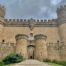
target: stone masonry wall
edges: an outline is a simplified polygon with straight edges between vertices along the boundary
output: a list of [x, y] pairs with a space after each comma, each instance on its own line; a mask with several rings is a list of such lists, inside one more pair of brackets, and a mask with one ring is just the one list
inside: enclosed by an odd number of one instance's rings
[[13, 43], [4, 43], [0, 42], [0, 59], [2, 59], [10, 54], [15, 52], [16, 45]]
[[49, 43], [47, 46], [48, 55], [48, 59], [53, 60], [60, 60], [60, 53], [59, 44], [57, 43]]
[[16, 37], [16, 53], [21, 54], [25, 60], [26, 59], [28, 58], [27, 48], [28, 44], [28, 36], [23, 34], [18, 34]]
[[35, 38], [35, 58], [42, 61], [47, 58], [47, 51], [46, 40], [46, 36], [39, 34], [40, 35], [36, 35]]

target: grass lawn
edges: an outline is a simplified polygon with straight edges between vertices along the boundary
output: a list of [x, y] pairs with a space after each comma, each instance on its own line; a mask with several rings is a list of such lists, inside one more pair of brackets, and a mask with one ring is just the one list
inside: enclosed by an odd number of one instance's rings
[[54, 66], [62, 66], [64, 65], [60, 65], [53, 63], [48, 63], [49, 65]]
[[14, 66], [11, 64], [9, 65], [2, 65], [5, 66]]

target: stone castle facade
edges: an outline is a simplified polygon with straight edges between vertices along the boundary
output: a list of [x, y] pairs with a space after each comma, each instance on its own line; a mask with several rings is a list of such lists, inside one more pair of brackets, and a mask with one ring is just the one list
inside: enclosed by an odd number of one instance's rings
[[66, 58], [66, 7], [65, 5], [60, 7], [60, 8], [57, 9], [57, 14], [58, 18], [57, 19], [47, 20], [36, 20], [32, 19], [32, 18], [27, 20], [25, 19], [6, 19], [4, 18], [6, 10], [7, 9], [3, 8], [5, 7], [0, 5], [0, 58], [3, 58], [8, 55], [12, 53], [18, 53], [22, 55], [24, 55], [22, 56], [26, 59], [35, 59], [42, 60], [46, 59], [55, 60], [64, 60], [65, 62]]

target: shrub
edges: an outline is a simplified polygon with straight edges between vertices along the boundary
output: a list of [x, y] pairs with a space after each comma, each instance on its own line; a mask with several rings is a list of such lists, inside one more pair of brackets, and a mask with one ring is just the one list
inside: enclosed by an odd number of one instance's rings
[[58, 64], [59, 62], [55, 60], [53, 60], [50, 62]]
[[4, 64], [8, 64], [17, 63], [23, 61], [23, 56], [22, 56], [18, 54], [10, 54], [10, 55], [4, 58], [3, 61]]

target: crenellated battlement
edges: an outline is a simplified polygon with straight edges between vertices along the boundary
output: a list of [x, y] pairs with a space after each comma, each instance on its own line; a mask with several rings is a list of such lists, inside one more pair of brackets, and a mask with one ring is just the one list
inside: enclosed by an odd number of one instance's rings
[[5, 6], [1, 5], [0, 4], [0, 8], [4, 10], [5, 10]]
[[66, 11], [66, 5], [61, 5], [61, 6], [57, 8], [57, 14], [60, 14], [61, 16], [60, 12], [65, 11]]
[[32, 19], [4, 19], [5, 21], [5, 25], [7, 26], [11, 25], [10, 26], [16, 25], [14, 26], [37, 26], [40, 25], [38, 26], [49, 25], [53, 25], [51, 26], [56, 25], [57, 27], [57, 19], [48, 20], [44, 20]]
[[28, 22], [32, 21], [37, 22], [54, 22], [58, 19], [46, 20], [47, 19], [44, 20], [40, 19], [42, 20], [38, 19], [3, 19], [7, 22]]
[[60, 25], [66, 23], [66, 5], [62, 5], [64, 6], [59, 6], [61, 7], [57, 8], [57, 13], [58, 19], [57, 17], [58, 21], [58, 22]]

